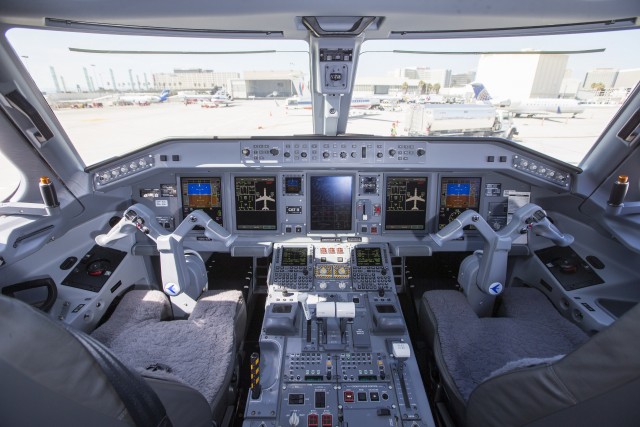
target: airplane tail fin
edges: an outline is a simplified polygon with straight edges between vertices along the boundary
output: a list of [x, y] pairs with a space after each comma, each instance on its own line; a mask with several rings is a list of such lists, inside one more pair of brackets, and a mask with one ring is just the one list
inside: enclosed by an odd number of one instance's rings
[[474, 99], [478, 101], [490, 101], [492, 98], [488, 91], [482, 83], [476, 82], [472, 82], [471, 85], [473, 89], [474, 93]]
[[167, 100], [170, 93], [170, 90], [168, 89], [164, 89], [166, 90], [163, 90], [160, 96], [160, 102], [166, 101]]

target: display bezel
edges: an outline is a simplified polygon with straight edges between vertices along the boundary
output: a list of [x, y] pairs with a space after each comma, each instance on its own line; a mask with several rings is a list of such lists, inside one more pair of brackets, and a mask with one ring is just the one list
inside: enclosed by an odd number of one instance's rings
[[[383, 221], [383, 231], [386, 233], [412, 233], [425, 234], [428, 230], [428, 216], [430, 197], [430, 176], [426, 175], [391, 173], [393, 174], [385, 174], [383, 181], [384, 189], [382, 201], [383, 203], [384, 216]], [[404, 228], [388, 228], [388, 209], [387, 188], [389, 179], [425, 179], [425, 206], [423, 228], [419, 229]]]
[[[478, 180], [477, 197], [477, 207], [466, 207], [461, 213], [466, 210], [473, 209], [480, 212], [482, 205], [483, 176], [453, 175], [448, 175], [446, 176], [440, 176], [438, 180], [437, 195], [437, 201], [436, 226], [438, 230], [443, 228], [450, 223], [449, 222], [445, 223], [441, 222], [441, 210], [443, 209], [442, 198], [442, 187], [445, 180]], [[471, 225], [467, 229], [474, 229]]]
[[[306, 267], [308, 264], [308, 247], [302, 247], [282, 246], [281, 248], [280, 261], [282, 266], [293, 266]], [[289, 251], [294, 252], [299, 252], [300, 254], [304, 253], [304, 263], [301, 263], [302, 257], [300, 257], [298, 262], [296, 263], [289, 262], [285, 262], [285, 253]]]
[[[279, 231], [279, 190], [279, 180], [277, 175], [268, 175], [262, 174], [258, 175], [240, 174], [235, 174], [231, 176], [234, 220], [234, 229], [239, 232], [266, 232], [271, 233]], [[275, 217], [272, 224], [268, 224], [274, 228], [262, 228], [258, 226], [260, 224], [253, 224], [243, 225], [241, 229], [239, 222], [238, 200], [236, 196], [236, 183], [238, 179], [267, 180], [273, 180], [274, 184], [275, 212]]]
[[[377, 247], [369, 247], [366, 246], [362, 247], [355, 247], [355, 255], [356, 265], [359, 267], [382, 267], [384, 264], [383, 253], [381, 248], [376, 246]], [[379, 263], [363, 262], [359, 255], [365, 252], [369, 252], [371, 251], [377, 251], [380, 260]]]
[[[307, 175], [306, 192], [307, 190], [307, 215], [306, 215], [309, 232], [311, 234], [340, 233], [353, 233], [355, 228], [355, 216], [356, 180], [356, 175], [351, 173], [347, 174], [334, 173], [336, 174], [318, 173]], [[321, 229], [313, 228], [312, 215], [312, 201], [314, 195], [312, 191], [313, 185], [316, 179], [321, 178], [332, 178], [348, 178], [351, 180], [350, 185], [350, 214], [349, 229], [339, 229], [335, 228], [327, 229]]]
[[224, 207], [225, 203], [224, 198], [224, 178], [221, 176], [197, 176], [190, 175], [186, 176], [177, 176], [177, 192], [180, 214], [182, 221], [188, 215], [185, 211], [183, 187], [184, 180], [210, 180], [215, 179], [219, 180], [219, 199], [220, 221], [217, 220], [217, 215], [213, 215], [205, 210], [202, 210], [221, 226], [224, 226], [225, 220], [225, 216]]

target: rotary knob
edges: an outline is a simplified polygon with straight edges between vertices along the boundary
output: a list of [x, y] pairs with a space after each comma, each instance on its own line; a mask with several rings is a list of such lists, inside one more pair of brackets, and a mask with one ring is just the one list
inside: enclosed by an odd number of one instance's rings
[[343, 151], [343, 152], [340, 153], [340, 157], [344, 159], [345, 158], [347, 157], [347, 153]]
[[279, 150], [276, 148], [272, 148], [270, 151], [270, 152], [273, 156], [277, 156], [279, 154]]
[[242, 154], [246, 157], [248, 157], [251, 153], [250, 149], [246, 148], [243, 148], [242, 150]]
[[290, 152], [286, 152], [283, 154], [285, 158], [289, 158], [291, 156]]
[[381, 152], [379, 152], [376, 154], [377, 158], [381, 158], [383, 157], [383, 153]]
[[420, 156], [426, 155], [424, 154], [426, 153], [425, 149], [419, 148], [417, 151], [417, 155]]
[[323, 158], [328, 159], [330, 157], [330, 153], [326, 151], [324, 153], [323, 151], [323, 155], [322, 153]]
[[304, 151], [300, 153], [300, 155], [302, 158], [306, 158], [307, 156], [307, 152], [304, 152]]
[[394, 157], [396, 154], [396, 150], [394, 149], [390, 149], [388, 152], [391, 157]]

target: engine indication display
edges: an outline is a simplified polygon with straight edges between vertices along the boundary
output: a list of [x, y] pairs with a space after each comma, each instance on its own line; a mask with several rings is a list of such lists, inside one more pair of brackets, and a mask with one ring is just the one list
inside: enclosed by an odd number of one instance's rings
[[353, 220], [353, 186], [354, 180], [353, 176], [310, 176], [310, 231], [351, 231]]
[[481, 178], [457, 177], [453, 178], [442, 178], [440, 186], [440, 206], [438, 224], [439, 229], [443, 228], [466, 210], [471, 209], [478, 211], [480, 200]]
[[380, 248], [376, 247], [356, 247], [355, 251], [356, 253], [356, 262], [358, 267], [367, 266], [382, 266], [382, 256]]
[[303, 247], [282, 247], [282, 257], [281, 266], [307, 266], [307, 248]]
[[386, 230], [424, 230], [426, 221], [426, 211], [427, 177], [396, 177], [388, 176], [386, 183], [385, 229]]
[[181, 177], [182, 209], [183, 218], [189, 215], [192, 211], [200, 209], [206, 213], [220, 225], [224, 225], [223, 222], [221, 190], [221, 178], [217, 177]]
[[276, 191], [276, 177], [235, 177], [236, 227], [239, 230], [277, 230]]

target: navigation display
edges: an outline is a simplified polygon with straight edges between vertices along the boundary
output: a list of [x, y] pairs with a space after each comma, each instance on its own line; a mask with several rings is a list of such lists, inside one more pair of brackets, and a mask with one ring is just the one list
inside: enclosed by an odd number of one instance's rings
[[425, 230], [426, 216], [427, 177], [396, 177], [388, 176], [386, 183], [385, 229], [386, 230]]
[[354, 180], [353, 176], [310, 176], [310, 231], [351, 231], [353, 220], [353, 184]]
[[454, 178], [442, 178], [440, 185], [440, 204], [438, 224], [438, 228], [442, 229], [463, 212], [469, 209], [478, 211], [480, 199], [481, 178], [456, 177]]
[[356, 260], [357, 266], [382, 266], [382, 256], [380, 248], [374, 247], [371, 248], [367, 247], [356, 247]]
[[236, 226], [237, 230], [277, 230], [276, 189], [276, 177], [235, 177], [235, 196]]
[[182, 211], [183, 219], [195, 210], [201, 209], [211, 217], [217, 223], [223, 226], [223, 216], [221, 192], [221, 178], [217, 177], [181, 177]]
[[303, 247], [294, 248], [290, 247], [282, 247], [282, 260], [281, 262], [282, 266], [307, 266], [307, 248]]

